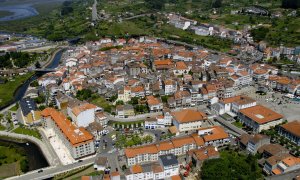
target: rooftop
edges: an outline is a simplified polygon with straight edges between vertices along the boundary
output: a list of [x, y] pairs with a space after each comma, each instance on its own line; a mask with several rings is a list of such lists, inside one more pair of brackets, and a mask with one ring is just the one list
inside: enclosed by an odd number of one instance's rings
[[300, 121], [294, 121], [287, 123], [283, 125], [280, 126], [288, 132], [298, 137], [300, 137]]
[[240, 110], [241, 113], [259, 124], [264, 124], [273, 121], [278, 120], [283, 118], [283, 116], [281, 114], [277, 113], [270, 109], [261, 105], [258, 105], [251, 107]]
[[176, 112], [172, 112], [172, 114], [175, 120], [180, 123], [185, 123], [197, 121], [202, 121], [207, 119], [207, 117], [205, 113], [198, 111], [189, 109], [185, 109], [185, 110], [178, 111]]
[[44, 117], [49, 117], [54, 121], [57, 126], [62, 132], [66, 137], [67, 140], [74, 146], [78, 146], [84, 143], [86, 143], [92, 141], [93, 141], [93, 136], [87, 131], [82, 127], [76, 127], [71, 121], [67, 119], [63, 113], [56, 110], [52, 108], [47, 108], [43, 110], [41, 115]]

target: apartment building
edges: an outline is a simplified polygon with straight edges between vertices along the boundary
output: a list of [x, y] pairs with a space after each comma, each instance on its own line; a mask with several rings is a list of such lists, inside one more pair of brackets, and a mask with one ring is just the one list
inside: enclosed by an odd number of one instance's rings
[[76, 124], [79, 127], [86, 127], [91, 123], [95, 121], [95, 112], [97, 108], [98, 107], [92, 104], [86, 103], [85, 104], [81, 104], [77, 106], [73, 107], [71, 113], [68, 114]]
[[190, 109], [183, 109], [185, 110], [175, 111], [177, 112], [172, 112], [173, 119], [173, 123], [176, 127], [179, 132], [182, 132], [196, 130], [200, 128], [203, 122], [207, 119], [207, 115], [205, 113], [198, 111]]
[[42, 111], [41, 116], [42, 114], [42, 124], [45, 129], [52, 129], [59, 138], [65, 145], [74, 159], [77, 159], [91, 155], [95, 153], [94, 144], [94, 139], [92, 134], [91, 134], [82, 127], [78, 127], [73, 124], [70, 120], [68, 120], [64, 114], [52, 108], [46, 108], [46, 109]]
[[125, 176], [126, 180], [134, 180], [138, 179], [143, 180], [147, 180], [166, 179], [179, 174], [179, 164], [177, 159], [175, 155], [171, 154], [166, 154], [168, 155], [163, 155], [158, 157], [158, 162], [151, 163], [147, 164], [138, 165], [134, 165], [125, 171]]
[[[129, 148], [125, 148], [125, 158], [126, 156], [128, 167], [136, 164], [140, 164], [145, 162], [149, 162], [158, 161], [158, 157], [162, 155], [171, 154], [178, 156], [186, 154], [187, 152], [195, 149], [199, 149], [206, 146], [210, 146], [214, 144], [219, 146], [225, 144], [229, 142], [227, 133], [220, 127], [216, 126], [211, 128], [212, 134], [209, 134], [209, 130], [201, 130], [199, 134], [195, 133], [189, 136], [185, 136], [176, 138], [172, 138], [172, 139], [154, 144], [147, 145]], [[203, 135], [204, 131], [208, 132]], [[201, 134], [201, 136], [198, 135]]]

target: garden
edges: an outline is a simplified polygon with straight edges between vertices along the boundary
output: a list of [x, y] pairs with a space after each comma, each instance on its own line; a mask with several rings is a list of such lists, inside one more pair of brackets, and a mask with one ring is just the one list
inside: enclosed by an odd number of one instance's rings
[[200, 175], [201, 179], [256, 179], [263, 179], [262, 173], [262, 169], [258, 166], [257, 158], [254, 156], [250, 155], [246, 155], [233, 151], [229, 150], [229, 151], [225, 150], [227, 151], [221, 151], [220, 154], [220, 158], [216, 159], [212, 159], [205, 161], [204, 160], [203, 166], [202, 166]]
[[115, 144], [116, 146], [117, 147], [121, 149], [122, 148], [131, 147], [133, 146], [146, 144], [151, 143], [155, 140], [154, 139], [152, 135], [145, 133], [142, 132], [138, 133], [133, 133], [127, 134], [117, 133], [116, 135], [116, 139], [117, 139]]

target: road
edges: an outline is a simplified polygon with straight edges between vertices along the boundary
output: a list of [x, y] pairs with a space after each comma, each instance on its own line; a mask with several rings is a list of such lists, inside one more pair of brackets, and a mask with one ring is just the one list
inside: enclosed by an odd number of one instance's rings
[[8, 180], [36, 180], [47, 179], [53, 177], [58, 174], [68, 171], [69, 171], [82, 167], [93, 164], [95, 160], [95, 158], [94, 156], [88, 159], [82, 160], [82, 162], [79, 162], [63, 166], [58, 166], [52, 167], [54, 166], [47, 168], [43, 168], [43, 172], [38, 173], [39, 170], [32, 171], [28, 173], [19, 176], [15, 176], [7, 179]]
[[148, 14], [143, 14], [137, 15], [130, 17], [122, 19], [124, 20], [130, 20], [141, 17], [147, 16], [151, 16], [152, 13], [146, 13]]
[[224, 126], [230, 130], [233, 131], [238, 134], [241, 135], [246, 133], [247, 135], [247, 132], [235, 126], [229, 122], [228, 122], [222, 118], [218, 116], [214, 119]]
[[98, 20], [97, 7], [97, 0], [94, 0], [94, 3], [92, 7], [92, 21], [97, 21]]

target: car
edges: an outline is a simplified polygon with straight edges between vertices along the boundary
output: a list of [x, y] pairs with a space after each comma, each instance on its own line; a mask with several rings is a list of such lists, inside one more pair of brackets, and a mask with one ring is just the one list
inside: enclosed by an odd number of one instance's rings
[[38, 169], [38, 173], [44, 172], [43, 171], [43, 169], [39, 170]]
[[78, 160], [78, 162], [82, 162], [82, 160]]

